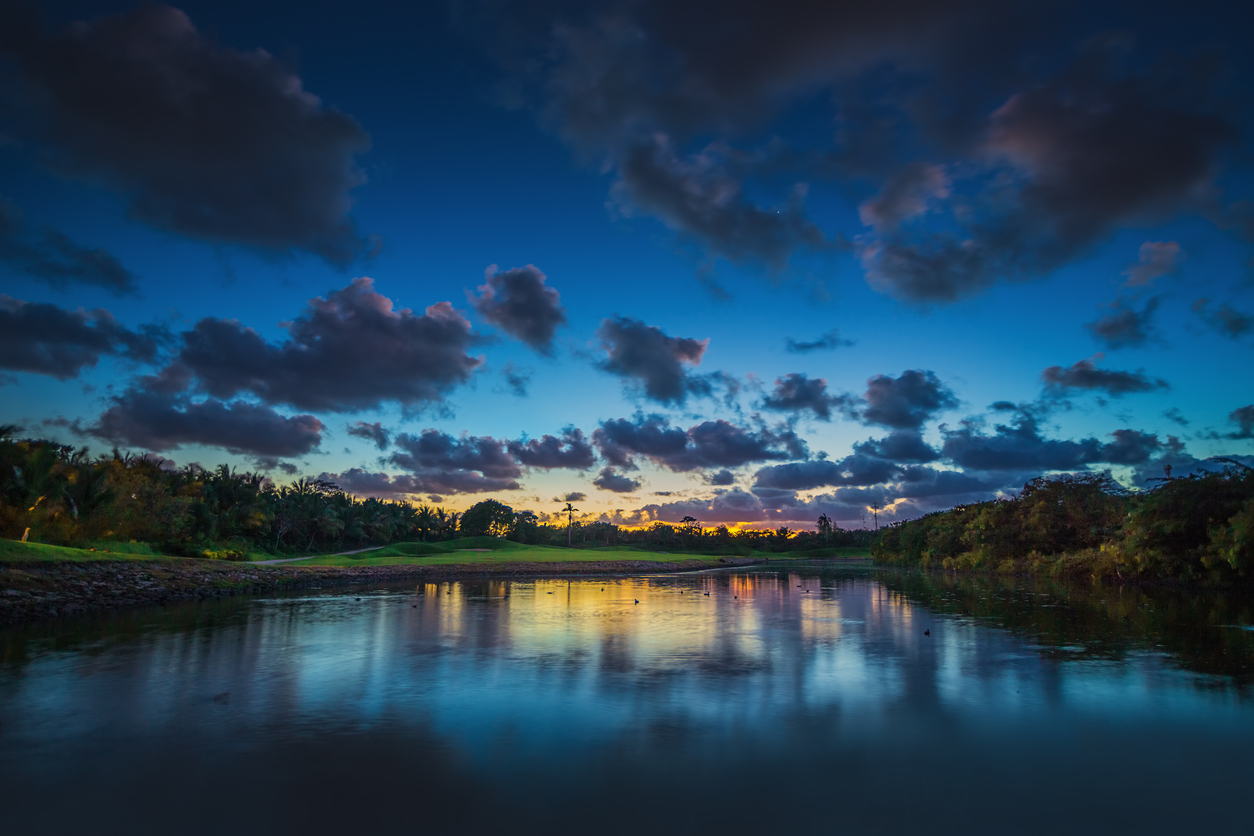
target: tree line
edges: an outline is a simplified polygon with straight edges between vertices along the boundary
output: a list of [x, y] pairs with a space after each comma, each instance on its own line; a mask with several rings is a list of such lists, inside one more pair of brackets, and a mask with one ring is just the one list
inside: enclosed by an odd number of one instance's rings
[[877, 561], [949, 569], [984, 569], [1008, 572], [1029, 571], [1121, 578], [1133, 577], [1224, 580], [1245, 576], [1254, 566], [1254, 469], [1232, 459], [1213, 459], [1222, 469], [1172, 478], [1169, 470], [1142, 491], [1128, 491], [1108, 474], [1083, 473], [1033, 479], [1017, 496], [961, 506], [883, 528], [872, 552]]
[[841, 530], [823, 516], [816, 531], [793, 531], [785, 527], [767, 531], [703, 526], [691, 516], [676, 526], [659, 522], [647, 528], [630, 529], [603, 522], [580, 522], [570, 514], [564, 524], [544, 524], [533, 510], [518, 510], [489, 498], [459, 513], [439, 507], [353, 496], [326, 480], [302, 479], [279, 486], [262, 474], [237, 471], [224, 464], [209, 471], [194, 464], [176, 468], [163, 459], [118, 452], [93, 458], [82, 450], [44, 440], [14, 438], [14, 426], [0, 426], [0, 537], [79, 547], [130, 541], [147, 544], [159, 553], [241, 559], [254, 552], [282, 554], [342, 551], [406, 541], [438, 541], [470, 536], [497, 536], [525, 544], [581, 547], [632, 546], [645, 549], [713, 552], [792, 551], [843, 546], [870, 546], [872, 532]]

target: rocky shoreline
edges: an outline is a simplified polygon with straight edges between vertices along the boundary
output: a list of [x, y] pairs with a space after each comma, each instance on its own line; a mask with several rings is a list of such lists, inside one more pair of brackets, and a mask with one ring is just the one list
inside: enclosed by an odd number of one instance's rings
[[[623, 560], [594, 562], [332, 567], [248, 564], [188, 559], [184, 561], [115, 561], [0, 563], [0, 627], [82, 613], [266, 592], [422, 580], [436, 581], [493, 578], [581, 575], [614, 576], [683, 572], [712, 568], [708, 562], [696, 560], [669, 562]], [[765, 562], [762, 558], [722, 558], [717, 567], [746, 566]]]

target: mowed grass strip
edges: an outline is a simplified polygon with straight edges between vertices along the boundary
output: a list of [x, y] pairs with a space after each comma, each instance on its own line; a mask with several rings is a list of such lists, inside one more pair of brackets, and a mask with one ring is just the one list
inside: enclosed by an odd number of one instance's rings
[[[375, 566], [398, 565], [434, 565], [591, 562], [618, 561], [677, 562], [694, 560], [713, 565], [718, 564], [718, 558], [705, 555], [675, 552], [665, 553], [620, 549], [576, 549], [523, 545], [510, 543], [508, 547], [485, 551], [453, 548], [447, 551], [418, 554], [396, 553], [396, 546], [357, 555], [323, 556], [300, 561], [296, 566]], [[399, 544], [401, 548], [409, 544]]]

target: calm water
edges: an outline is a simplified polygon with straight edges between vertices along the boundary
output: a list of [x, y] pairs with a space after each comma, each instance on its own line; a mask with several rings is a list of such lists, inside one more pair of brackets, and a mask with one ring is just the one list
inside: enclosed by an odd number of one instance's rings
[[1249, 793], [1254, 773], [1254, 637], [1248, 597], [1020, 586], [984, 580], [957, 581], [866, 570], [805, 569], [642, 579], [470, 583], [226, 601], [0, 632], [0, 833], [31, 833], [645, 833], [1250, 833], [1254, 823]]

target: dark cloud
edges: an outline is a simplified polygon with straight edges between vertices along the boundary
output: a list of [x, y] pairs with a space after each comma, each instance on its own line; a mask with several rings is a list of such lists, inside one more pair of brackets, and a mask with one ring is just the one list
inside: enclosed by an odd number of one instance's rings
[[770, 488], [792, 491], [806, 490], [828, 486], [869, 486], [894, 481], [902, 472], [902, 468], [890, 461], [874, 456], [856, 453], [838, 461], [822, 460], [790, 463], [762, 468], [755, 475], [754, 490]]
[[907, 370], [897, 378], [884, 375], [877, 375], [867, 381], [867, 389], [864, 395], [865, 406], [861, 409], [860, 416], [864, 422], [902, 430], [917, 430], [937, 413], [958, 406], [958, 400], [952, 391], [938, 379], [934, 372], [923, 370]]
[[554, 337], [558, 328], [567, 323], [566, 313], [560, 302], [559, 292], [545, 284], [546, 276], [534, 264], [501, 272], [493, 265], [486, 270], [485, 284], [479, 286], [479, 297], [469, 297], [471, 305], [484, 319], [545, 355], [552, 354]]
[[847, 412], [851, 411], [853, 399], [846, 395], [833, 395], [828, 393], [826, 380], [821, 378], [810, 378], [802, 373], [792, 373], [775, 380], [775, 388], [762, 402], [763, 408], [776, 411], [791, 412], [811, 411], [816, 418], [826, 421], [830, 420], [833, 409], [843, 410]]
[[1129, 301], [1121, 299], [1115, 301], [1110, 307], [1114, 311], [1084, 325], [1092, 335], [1109, 349], [1115, 349], [1144, 344], [1151, 335], [1150, 320], [1162, 297], [1156, 296], [1149, 299], [1139, 311], [1132, 307]]
[[[956, 234], [919, 223], [895, 233], [877, 232], [860, 240], [861, 257], [871, 285], [902, 299], [922, 303], [953, 301], [999, 282], [1043, 276], [1087, 251], [1122, 226], [1170, 217], [1183, 209], [1204, 209], [1202, 197], [1214, 175], [1222, 148], [1237, 136], [1234, 126], [1210, 106], [1205, 78], [1135, 77], [1125, 70], [1117, 56], [1125, 44], [1117, 39], [1094, 40], [1073, 66], [1054, 79], [1014, 94], [991, 115], [979, 157], [985, 163], [985, 183], [976, 194], [950, 200], [951, 220], [963, 228]], [[1158, 261], [1133, 274], [1138, 278], [1162, 266], [1162, 256]]]
[[1237, 310], [1227, 303], [1221, 303], [1218, 308], [1213, 311], [1209, 308], [1209, 299], [1198, 299], [1193, 303], [1192, 308], [1211, 328], [1226, 337], [1236, 339], [1254, 331], [1254, 316], [1242, 312]]
[[927, 463], [940, 459], [940, 453], [925, 442], [918, 432], [908, 430], [896, 431], [881, 439], [870, 439], [852, 446], [855, 452], [888, 460], [893, 462], [914, 463]]
[[611, 465], [626, 469], [635, 469], [635, 456], [642, 456], [675, 472], [683, 472], [711, 468], [732, 468], [754, 462], [805, 458], [808, 454], [804, 442], [788, 427], [740, 427], [723, 420], [702, 422], [686, 430], [671, 426], [666, 418], [658, 415], [637, 415], [633, 420], [617, 419], [603, 422], [593, 434], [593, 442]]
[[160, 345], [167, 336], [160, 328], [150, 326], [134, 332], [121, 326], [107, 310], [68, 310], [46, 303], [25, 302], [0, 293], [0, 369], [48, 375], [63, 381], [74, 378], [85, 368], [95, 367], [102, 356], [117, 356], [131, 361], [148, 362], [154, 360]]
[[117, 258], [104, 249], [84, 247], [51, 227], [45, 227], [36, 234], [28, 233], [17, 210], [0, 197], [0, 262], [16, 272], [23, 273], [58, 290], [63, 290], [73, 283], [100, 287], [118, 296], [137, 292], [136, 276], [124, 267]]
[[832, 350], [842, 347], [848, 347], [855, 344], [854, 340], [840, 338], [838, 330], [833, 329], [820, 336], [816, 341], [797, 341], [790, 337], [786, 338], [785, 344], [787, 352], [795, 354], [802, 354], [811, 352]]
[[705, 524], [717, 524], [759, 520], [765, 518], [765, 510], [762, 501], [755, 495], [739, 488], [735, 488], [708, 499], [681, 500], [660, 504], [649, 504], [638, 511], [645, 522], [650, 520], [677, 523], [690, 516]]
[[322, 472], [317, 478], [334, 484], [349, 493], [358, 496], [383, 497], [403, 496], [424, 493], [426, 489], [421, 486], [419, 479], [405, 474], [392, 475], [382, 472], [370, 472], [360, 468], [352, 468], [341, 473]]
[[580, 492], [569, 492], [560, 498], [554, 497], [553, 502], [561, 502], [570, 503], [583, 501], [587, 499], [587, 494]]
[[312, 415], [284, 416], [265, 406], [239, 401], [228, 403], [215, 399], [194, 403], [186, 399], [149, 392], [131, 390], [113, 399], [113, 403], [84, 433], [119, 445], [132, 446], [160, 452], [188, 445], [199, 445], [224, 448], [230, 453], [282, 458], [305, 455], [319, 446], [324, 425]]
[[303, 88], [301, 79], [265, 50], [239, 51], [221, 46], [197, 30], [182, 10], [149, 4], [123, 14], [75, 24], [60, 33], [47, 35], [31, 14], [9, 5], [0, 21], [0, 51], [16, 63], [27, 89], [46, 163], [61, 174], [106, 185], [130, 200], [129, 214], [153, 226], [212, 242], [239, 244], [272, 252], [308, 251], [343, 266], [366, 246], [347, 217], [351, 202], [349, 192], [366, 180], [353, 157], [369, 149], [369, 136], [354, 119], [327, 106]]
[[389, 462], [408, 471], [411, 478], [408, 483], [416, 493], [450, 494], [513, 490], [520, 488], [517, 480], [522, 474], [520, 465], [507, 451], [505, 442], [493, 438], [464, 435], [459, 438], [428, 428], [419, 435], [401, 434], [395, 438], [395, 447], [399, 449], [388, 458]]
[[682, 404], [689, 394], [710, 394], [711, 388], [709, 381], [690, 374], [684, 367], [699, 365], [709, 341], [667, 336], [658, 328], [628, 317], [617, 317], [603, 320], [597, 334], [608, 357], [598, 365], [601, 369], [642, 385], [646, 398], [665, 404]]
[[468, 381], [483, 360], [465, 354], [472, 341], [471, 324], [445, 301], [428, 307], [422, 315], [407, 309], [393, 310], [392, 301], [374, 291], [371, 278], [356, 278], [348, 287], [311, 300], [300, 316], [287, 325], [288, 339], [278, 344], [268, 343], [260, 334], [236, 321], [205, 318], [183, 336], [184, 344], [174, 363], [194, 374], [201, 389], [221, 399], [246, 390], [270, 404], [286, 403], [304, 409], [344, 412], [373, 408], [392, 400], [409, 409], [439, 403], [449, 390]]
[[1161, 388], [1168, 388], [1168, 384], [1160, 379], [1150, 379], [1142, 371], [1132, 372], [1098, 369], [1093, 361], [1102, 359], [1099, 353], [1095, 358], [1078, 361], [1070, 367], [1052, 366], [1042, 371], [1042, 379], [1048, 389], [1061, 393], [1073, 390], [1097, 390], [1117, 398], [1125, 394], [1150, 391]]
[[295, 475], [299, 469], [294, 463], [282, 461], [278, 457], [270, 456], [260, 456], [253, 459], [254, 466], [260, 470], [268, 473], [275, 470], [279, 470], [288, 475]]
[[593, 482], [594, 486], [602, 490], [620, 493], [632, 493], [639, 489], [642, 484], [640, 480], [633, 479], [623, 474], [618, 473], [611, 465], [603, 468]]
[[956, 430], [941, 429], [944, 439], [942, 454], [962, 469], [980, 471], [1009, 471], [1035, 473], [1077, 470], [1099, 463], [1132, 464], [1142, 460], [1161, 445], [1156, 436], [1129, 430], [1116, 431], [1113, 442], [1104, 443], [1095, 438], [1085, 438], [1078, 441], [1049, 439], [1041, 435], [1038, 416], [1028, 409], [1016, 410], [1012, 423], [996, 425], [991, 434], [985, 432], [976, 424], [968, 422]]
[[379, 450], [385, 450], [390, 444], [390, 432], [379, 422], [369, 423], [358, 421], [348, 426], [347, 431], [349, 435], [366, 439], [375, 444]]
[[507, 442], [507, 450], [521, 465], [531, 468], [547, 469], [564, 468], [582, 470], [592, 467], [595, 460], [595, 453], [591, 444], [586, 440], [582, 430], [574, 427], [568, 427], [563, 430], [561, 438], [546, 434], [538, 439], [511, 441]]
[[729, 470], [723, 469], [707, 475], [706, 482], [712, 486], [730, 486], [736, 483], [736, 475]]
[[1254, 405], [1247, 405], [1233, 411], [1228, 415], [1229, 422], [1237, 425], [1238, 429], [1226, 437], [1233, 439], [1254, 439]]
[[629, 148], [620, 161], [615, 194], [622, 210], [628, 214], [635, 206], [656, 217], [680, 234], [696, 238], [714, 255], [739, 264], [759, 264], [776, 273], [784, 269], [793, 253], [803, 248], [826, 249], [829, 245], [819, 228], [806, 217], [803, 208], [805, 187], [796, 186], [787, 200], [778, 207], [763, 208], [747, 198], [738, 179], [728, 174], [713, 148], [684, 159], [679, 158], [664, 135], [655, 135]]
[[906, 165], [893, 175], [880, 193], [859, 205], [859, 215], [862, 223], [882, 234], [896, 233], [905, 221], [926, 214], [934, 202], [949, 197], [949, 179], [941, 166], [915, 162]]

